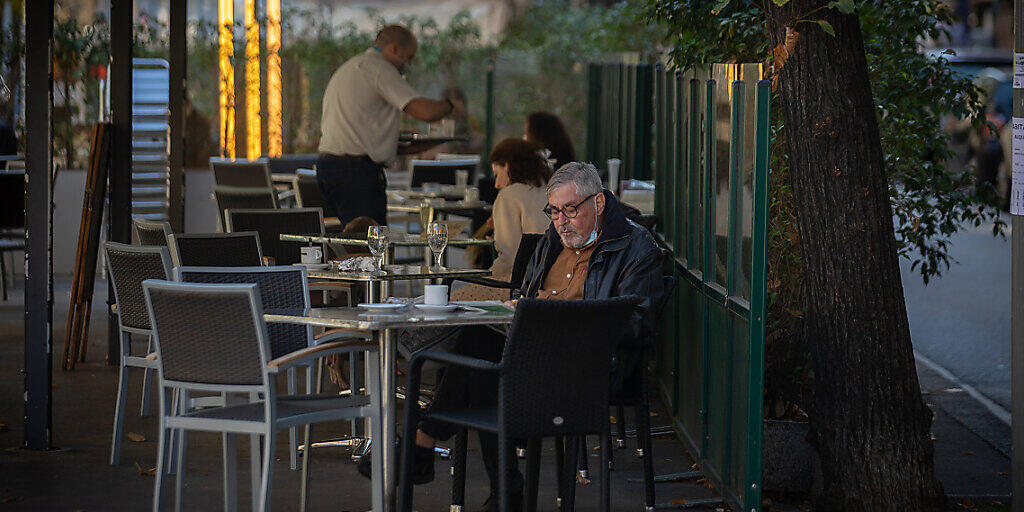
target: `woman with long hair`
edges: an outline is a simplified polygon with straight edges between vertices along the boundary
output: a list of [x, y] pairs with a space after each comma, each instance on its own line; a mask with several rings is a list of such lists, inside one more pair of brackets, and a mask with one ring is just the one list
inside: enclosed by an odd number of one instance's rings
[[533, 142], [550, 151], [550, 157], [555, 160], [554, 170], [558, 169], [564, 164], [577, 160], [573, 144], [560, 118], [554, 114], [542, 111], [538, 111], [530, 114], [527, 118], [524, 133], [524, 139], [528, 141]]
[[[553, 172], [543, 147], [526, 140], [507, 138], [495, 146], [488, 159], [495, 177], [495, 186], [499, 191], [493, 207], [494, 247], [498, 255], [490, 269], [495, 279], [506, 280], [510, 278], [513, 265], [523, 233], [543, 233], [551, 222], [542, 211], [547, 202], [545, 186]], [[453, 292], [453, 300], [472, 300], [507, 299], [508, 291], [468, 284]]]

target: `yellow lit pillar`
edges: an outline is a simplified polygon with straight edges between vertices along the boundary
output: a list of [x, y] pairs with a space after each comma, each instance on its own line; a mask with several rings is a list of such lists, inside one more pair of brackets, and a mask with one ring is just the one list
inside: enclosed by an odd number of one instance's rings
[[283, 150], [282, 143], [282, 111], [281, 82], [281, 63], [279, 53], [281, 42], [280, 7], [280, 0], [267, 0], [266, 6], [267, 16], [267, 105], [268, 119], [267, 123], [268, 151], [268, 156], [280, 156]]
[[218, 0], [219, 12], [219, 77], [220, 93], [219, 97], [220, 117], [220, 149], [222, 157], [235, 158], [235, 129], [234, 122], [235, 118], [234, 69], [232, 65], [233, 51], [233, 0]]
[[255, 14], [256, 0], [245, 0], [245, 12], [244, 16], [246, 39], [245, 55], [246, 59], [245, 71], [246, 89], [245, 99], [246, 123], [246, 154], [248, 159], [255, 159], [261, 156], [261, 142], [260, 91], [261, 80], [260, 73], [259, 26]]

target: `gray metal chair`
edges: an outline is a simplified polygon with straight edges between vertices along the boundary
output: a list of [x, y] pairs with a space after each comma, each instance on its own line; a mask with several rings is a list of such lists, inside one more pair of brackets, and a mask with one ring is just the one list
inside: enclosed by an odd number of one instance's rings
[[296, 203], [299, 208], [312, 208], [317, 207], [327, 209], [326, 203], [319, 188], [316, 171], [309, 169], [298, 169], [293, 179], [292, 186], [295, 191]]
[[290, 209], [227, 209], [225, 215], [227, 232], [246, 231], [254, 231], [259, 234], [260, 246], [264, 256], [272, 257], [276, 265], [290, 265], [300, 262], [300, 248], [309, 245], [301, 242], [281, 241], [280, 234], [324, 234], [323, 211], [319, 208], [292, 208]]
[[[157, 366], [152, 346], [152, 330], [142, 291], [142, 281], [149, 279], [169, 279], [171, 274], [170, 256], [167, 247], [151, 246], [135, 246], [106, 241], [105, 247], [106, 259], [117, 305], [120, 340], [120, 367], [110, 461], [111, 466], [119, 464], [121, 441], [123, 434], [127, 390], [131, 368], [140, 368], [144, 371], [140, 416], [148, 417], [151, 373]], [[131, 334], [149, 336], [149, 347], [145, 355], [132, 355]]]
[[[304, 268], [295, 266], [277, 266], [273, 267], [177, 267], [174, 271], [175, 280], [182, 282], [226, 284], [235, 283], [257, 283], [260, 300], [265, 311], [290, 310], [304, 310], [311, 307]], [[313, 327], [294, 324], [269, 324], [268, 329], [271, 357], [276, 358], [314, 345]], [[305, 390], [307, 394], [314, 392], [315, 374], [318, 379], [321, 373], [311, 363], [305, 366]], [[298, 446], [297, 429], [291, 428], [289, 432], [291, 469], [298, 469], [297, 451]], [[287, 393], [297, 394], [298, 368], [289, 368], [287, 372]]]
[[234, 233], [185, 234], [173, 234], [168, 237], [168, 246], [174, 266], [213, 266], [217, 267], [258, 266], [263, 264], [262, 250], [260, 246], [258, 232], [238, 232]]
[[[172, 392], [180, 392], [182, 402], [193, 392], [221, 393], [229, 405], [186, 412], [178, 408], [161, 408], [158, 464], [152, 510], [159, 511], [162, 499], [165, 464], [169, 462], [162, 451], [172, 430], [181, 433], [177, 451], [176, 510], [182, 510], [182, 495], [188, 430], [219, 432], [225, 435], [225, 508], [234, 509], [235, 472], [234, 434], [245, 434], [262, 437], [262, 456], [254, 456], [254, 491], [254, 510], [266, 511], [270, 508], [276, 431], [305, 425], [305, 443], [309, 445], [310, 424], [343, 419], [369, 417], [374, 436], [381, 435], [380, 397], [378, 393], [342, 397], [337, 395], [276, 395], [275, 376], [281, 372], [331, 354], [366, 350], [374, 363], [379, 363], [377, 347], [363, 342], [338, 342], [322, 344], [273, 359], [270, 339], [256, 284], [187, 284], [150, 280], [143, 284], [148, 309], [153, 324], [162, 404]], [[373, 510], [383, 510], [383, 469], [380, 455], [374, 454]], [[311, 451], [307, 450], [303, 459], [303, 474], [300, 507], [305, 510], [308, 490], [308, 467]], [[378, 364], [371, 364], [369, 390], [380, 390]], [[249, 394], [250, 402], [231, 403], [230, 395]]]
[[168, 242], [168, 238], [172, 233], [170, 223], [162, 221], [154, 221], [138, 218], [133, 218], [132, 227], [135, 237], [139, 245], [148, 246], [167, 246]]

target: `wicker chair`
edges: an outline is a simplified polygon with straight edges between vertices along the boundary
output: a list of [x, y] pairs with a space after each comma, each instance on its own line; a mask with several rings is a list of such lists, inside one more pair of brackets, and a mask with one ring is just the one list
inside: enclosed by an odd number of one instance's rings
[[262, 159], [254, 160], [223, 159], [214, 157], [209, 159], [215, 185], [235, 187], [252, 187], [273, 188], [268, 161]]
[[522, 286], [526, 271], [537, 245], [544, 234], [525, 233], [521, 235], [520, 244], [516, 254], [510, 279], [508, 282], [487, 278], [470, 276], [454, 278], [459, 280], [493, 288], [506, 289], [510, 290], [510, 297], [515, 296]]
[[[225, 284], [238, 283], [256, 283], [264, 311], [293, 310], [305, 310], [310, 308], [310, 298], [305, 271], [301, 266], [275, 266], [271, 267], [177, 267], [174, 272], [175, 279], [180, 282]], [[294, 324], [268, 324], [268, 331], [272, 357], [276, 358], [314, 345], [313, 327]], [[305, 367], [305, 393], [319, 392], [319, 381], [323, 368], [315, 368], [311, 363]], [[298, 447], [297, 430], [293, 428], [289, 430], [291, 469], [298, 469]], [[337, 332], [330, 336], [322, 336], [316, 339], [317, 343], [340, 340], [367, 339], [362, 334]], [[287, 373], [287, 393], [297, 394], [298, 368], [290, 368]]]
[[218, 220], [218, 228], [222, 231], [226, 231], [225, 211], [229, 209], [272, 209], [278, 207], [278, 199], [277, 192], [271, 187], [242, 187], [218, 185], [213, 186], [213, 195], [217, 210]]
[[[461, 428], [498, 433], [500, 480], [500, 511], [509, 512], [510, 494], [508, 469], [514, 462], [512, 439], [529, 439], [533, 447], [540, 438], [608, 433], [608, 387], [594, 384], [608, 382], [611, 357], [627, 326], [622, 320], [630, 315], [641, 299], [631, 296], [603, 300], [551, 301], [528, 299], [519, 301], [501, 362], [495, 363], [444, 352], [424, 351], [413, 357], [408, 376], [410, 396], [418, 396], [423, 364], [427, 361], [436, 361], [483, 371], [498, 371], [499, 386], [496, 406], [450, 411], [420, 411], [415, 401], [407, 400], [403, 444], [398, 511], [412, 511], [412, 484], [409, 473], [413, 465], [415, 430], [422, 418], [454, 424]], [[460, 449], [453, 456], [453, 495], [464, 496], [465, 476], [465, 449]], [[602, 510], [608, 511], [609, 481], [606, 469], [601, 478]], [[528, 461], [528, 482], [536, 480], [536, 457]], [[534, 493], [525, 497], [535, 504], [537, 499]], [[572, 478], [572, 472], [565, 472], [559, 477]], [[452, 507], [462, 507], [464, 503], [453, 503]]]
[[136, 218], [133, 221], [132, 228], [138, 245], [149, 246], [168, 246], [168, 238], [172, 233], [170, 223], [161, 221], [152, 221]]
[[[331, 354], [367, 350], [374, 363], [379, 363], [377, 348], [373, 345], [337, 342], [318, 345], [273, 360], [271, 345], [256, 284], [186, 284], [149, 280], [142, 284], [153, 325], [162, 405], [173, 391], [179, 393], [181, 401], [187, 401], [191, 392], [213, 392], [228, 395], [240, 393], [248, 394], [251, 401], [186, 412], [180, 408], [161, 408], [158, 464], [152, 510], [160, 511], [165, 469], [168, 462], [162, 451], [172, 430], [180, 433], [177, 451], [176, 508], [181, 511], [187, 430], [193, 430], [225, 433], [225, 508], [234, 509], [235, 469], [234, 434], [245, 434], [262, 437], [262, 456], [254, 457], [254, 510], [267, 511], [270, 507], [276, 431], [305, 425], [305, 444], [309, 444], [310, 424], [336, 420], [369, 417], [374, 436], [381, 436], [380, 396], [376, 393], [341, 397], [337, 395], [277, 395], [274, 377], [280, 372]], [[373, 509], [381, 511], [383, 503], [383, 476], [380, 455], [374, 453]], [[307, 477], [311, 449], [304, 455], [300, 508], [305, 510], [308, 492]], [[379, 389], [378, 365], [370, 364], [370, 391]]]
[[246, 231], [254, 231], [259, 234], [261, 250], [265, 256], [272, 257], [276, 265], [289, 265], [300, 262], [300, 248], [308, 244], [280, 240], [280, 234], [324, 234], [323, 214], [321, 208], [294, 208], [290, 209], [228, 209], [225, 215], [227, 232]]
[[168, 237], [170, 252], [174, 266], [259, 266], [263, 264], [263, 259], [258, 234], [254, 232], [238, 232], [234, 233], [189, 234], [173, 234]]
[[[149, 412], [150, 383], [152, 378], [151, 371], [156, 369], [157, 363], [152, 352], [152, 330], [143, 295], [142, 282], [148, 279], [169, 279], [171, 271], [170, 256], [166, 247], [127, 245], [108, 241], [105, 245], [106, 258], [117, 305], [120, 339], [120, 366], [110, 461], [110, 465], [118, 465], [123, 433], [127, 391], [130, 368], [140, 368], [144, 371], [140, 416], [147, 417]], [[131, 334], [149, 336], [149, 348], [145, 355], [132, 355]]]

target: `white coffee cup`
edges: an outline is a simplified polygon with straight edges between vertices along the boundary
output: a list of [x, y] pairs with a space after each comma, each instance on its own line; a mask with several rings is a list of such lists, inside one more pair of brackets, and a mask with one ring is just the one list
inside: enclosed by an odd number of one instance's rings
[[448, 285], [424, 285], [424, 304], [430, 305], [443, 306], [448, 304]]
[[304, 264], [313, 264], [320, 263], [323, 255], [320, 247], [314, 246], [306, 246], [300, 248], [300, 261]]
[[464, 203], [469, 204], [476, 204], [479, 200], [479, 189], [475, 187], [467, 187], [463, 193], [463, 199]]

